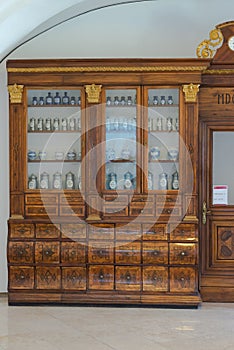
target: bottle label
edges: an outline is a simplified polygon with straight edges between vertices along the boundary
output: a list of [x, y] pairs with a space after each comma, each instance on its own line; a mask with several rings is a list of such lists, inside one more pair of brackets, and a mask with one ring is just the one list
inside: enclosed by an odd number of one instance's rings
[[67, 180], [67, 187], [68, 189], [72, 189], [73, 187], [73, 181], [71, 180]]
[[116, 189], [117, 185], [115, 180], [111, 180], [109, 184], [110, 189], [113, 189], [111, 190]]
[[132, 187], [132, 183], [131, 180], [127, 179], [124, 181], [124, 184], [126, 189], [130, 189]]

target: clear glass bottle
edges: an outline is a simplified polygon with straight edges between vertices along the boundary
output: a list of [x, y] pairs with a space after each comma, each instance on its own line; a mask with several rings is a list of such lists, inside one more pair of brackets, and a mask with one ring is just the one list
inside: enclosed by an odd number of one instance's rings
[[49, 174], [45, 172], [43, 172], [40, 176], [40, 189], [49, 189]]
[[113, 190], [115, 190], [117, 187], [117, 176], [116, 174], [112, 172], [113, 173], [109, 174], [108, 189]]
[[59, 129], [59, 120], [56, 116], [53, 121], [53, 129], [54, 131], [58, 131]]
[[33, 116], [32, 118], [30, 118], [29, 122], [29, 126], [28, 130], [31, 131], [35, 131], [36, 129], [36, 120]]
[[149, 170], [148, 173], [148, 190], [153, 190], [153, 175]]
[[169, 117], [167, 119], [167, 131], [171, 131], [172, 129], [172, 119], [173, 118]]
[[61, 128], [64, 132], [65, 131], [67, 130], [67, 119], [65, 118], [62, 119]]
[[124, 188], [130, 190], [128, 189], [132, 189], [133, 185], [132, 182], [132, 178], [133, 178], [131, 173], [128, 171], [128, 172], [124, 174]]
[[43, 131], [43, 126], [44, 122], [43, 124], [43, 118], [39, 117], [37, 121], [37, 130], [39, 131]]
[[165, 96], [161, 96], [160, 100], [160, 104], [163, 105], [167, 104], [166, 103], [166, 101]]
[[69, 104], [69, 95], [68, 97], [67, 92], [64, 92], [64, 94], [62, 98], [62, 104], [66, 104], [65, 105]]
[[51, 129], [51, 118], [46, 118], [45, 125], [45, 130], [50, 131], [51, 131], [52, 127]]
[[76, 122], [75, 118], [70, 118], [69, 123], [69, 129], [72, 131], [74, 131], [76, 127]]
[[54, 98], [54, 104], [58, 105], [61, 104], [61, 98], [58, 91], [57, 93], [56, 91], [56, 94]]
[[159, 189], [162, 190], [167, 190], [168, 188], [168, 177], [166, 173], [161, 173], [159, 176]]
[[173, 173], [172, 176], [172, 182], [171, 186], [173, 190], [178, 190], [179, 188], [179, 176], [178, 171], [177, 171]]
[[46, 104], [49, 105], [53, 104], [53, 98], [50, 91], [49, 93], [48, 91], [48, 95], [46, 97]]
[[53, 176], [53, 188], [58, 190], [61, 189], [62, 189], [62, 174], [60, 172], [56, 172]]

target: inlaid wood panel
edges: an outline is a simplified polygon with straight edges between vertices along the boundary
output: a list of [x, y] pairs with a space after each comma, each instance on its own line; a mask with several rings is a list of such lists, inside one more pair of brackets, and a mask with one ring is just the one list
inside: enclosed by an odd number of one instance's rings
[[192, 265], [197, 264], [197, 244], [189, 243], [170, 243], [170, 251], [169, 260], [170, 264], [190, 264]]
[[10, 266], [9, 271], [9, 289], [33, 289], [34, 287], [34, 267], [30, 266]]
[[88, 269], [89, 277], [89, 289], [106, 290], [113, 290], [114, 286], [114, 267], [110, 265], [102, 265], [96, 266], [98, 265], [91, 265], [93, 266], [89, 266], [89, 271]]
[[95, 241], [91, 241], [89, 242], [88, 251], [88, 262], [92, 264], [107, 264], [114, 263], [114, 249], [113, 245], [108, 242], [103, 241], [99, 241], [98, 243]]
[[60, 243], [58, 242], [36, 242], [35, 249], [35, 262], [38, 264], [50, 264], [50, 263], [54, 264], [59, 263], [60, 259]]
[[88, 225], [88, 235], [89, 239], [94, 240], [113, 240], [114, 238], [114, 225], [102, 224], [98, 225]]
[[59, 226], [55, 226], [54, 224], [36, 224], [36, 238], [59, 238], [60, 236], [60, 231]]
[[218, 227], [217, 234], [217, 247], [218, 245], [217, 254], [217, 259], [224, 260], [234, 260], [234, 227], [231, 226], [227, 227]]
[[9, 242], [8, 247], [8, 261], [11, 263], [21, 263], [30, 264], [34, 263], [34, 243], [30, 242], [26, 242], [22, 241], [24, 242]]
[[173, 241], [197, 241], [198, 237], [197, 229], [196, 229], [195, 225], [191, 224], [181, 224], [177, 226], [174, 228], [172, 224], [170, 226], [170, 240]]
[[170, 272], [169, 276], [170, 282], [170, 291], [173, 292], [192, 292], [196, 291], [197, 287], [197, 273], [195, 269], [196, 268], [188, 267], [170, 267]]
[[148, 267], [143, 267], [143, 291], [158, 292], [164, 292], [168, 291], [169, 286], [168, 282], [169, 280], [168, 271], [168, 267], [158, 266], [146, 266]]
[[117, 224], [116, 227], [116, 240], [118, 240], [122, 241], [127, 240], [134, 241], [138, 239], [141, 239], [142, 233], [141, 225], [139, 224], [134, 224], [128, 223], [130, 224]]
[[32, 224], [19, 223], [15, 224], [12, 223], [8, 225], [10, 229], [9, 232], [9, 237], [12, 238], [33, 238], [34, 236], [34, 225]]
[[151, 225], [149, 224], [144, 224], [142, 225], [143, 235], [143, 240], [167, 240], [168, 237], [166, 229], [167, 228], [165, 224], [154, 224], [151, 228]]
[[39, 289], [47, 289], [45, 290], [52, 289], [60, 289], [61, 287], [61, 274], [60, 267], [47, 266], [45, 267], [36, 267], [36, 288]]
[[85, 239], [86, 237], [86, 225], [84, 224], [61, 224], [61, 228], [62, 238], [67, 239], [75, 240], [80, 239]]
[[116, 266], [116, 290], [131, 291], [140, 291], [141, 289], [141, 268], [138, 266]]
[[168, 264], [168, 243], [166, 242], [143, 242], [143, 264]]
[[61, 263], [68, 264], [75, 264], [73, 265], [80, 264], [84, 264], [86, 261], [86, 244], [84, 244], [77, 242], [62, 242], [61, 245]]
[[82, 290], [86, 290], [86, 268], [84, 267], [62, 267], [62, 288], [65, 290], [78, 290], [78, 291]]
[[140, 264], [141, 262], [141, 243], [139, 242], [133, 242], [129, 243], [125, 242], [119, 242], [116, 244], [115, 253], [115, 260], [117, 264]]

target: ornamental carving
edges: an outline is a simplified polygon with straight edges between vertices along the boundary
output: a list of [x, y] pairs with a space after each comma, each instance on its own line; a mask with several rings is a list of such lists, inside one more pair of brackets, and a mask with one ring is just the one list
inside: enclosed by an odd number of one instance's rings
[[214, 57], [215, 54], [217, 49], [220, 47], [223, 42], [223, 36], [220, 30], [218, 29], [214, 29], [210, 32], [209, 37], [209, 39], [207, 40], [202, 41], [198, 46], [196, 51], [198, 59], [199, 58], [210, 58]]
[[102, 85], [97, 85], [94, 84], [90, 85], [86, 85], [85, 88], [86, 90], [88, 103], [98, 103], [100, 98], [100, 94]]
[[183, 91], [185, 95], [185, 102], [196, 102], [197, 96], [197, 92], [198, 94], [200, 84], [195, 84], [191, 83], [187, 85], [183, 85]]
[[24, 85], [20, 85], [14, 84], [15, 85], [10, 85], [9, 84], [8, 89], [10, 96], [10, 102], [13, 103], [21, 103], [22, 101], [22, 97]]

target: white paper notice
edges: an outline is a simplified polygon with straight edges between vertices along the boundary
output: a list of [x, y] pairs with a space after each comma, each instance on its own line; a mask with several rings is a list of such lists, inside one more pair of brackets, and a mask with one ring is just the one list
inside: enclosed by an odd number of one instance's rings
[[226, 185], [214, 185], [213, 188], [213, 205], [227, 205], [228, 203], [228, 186]]

